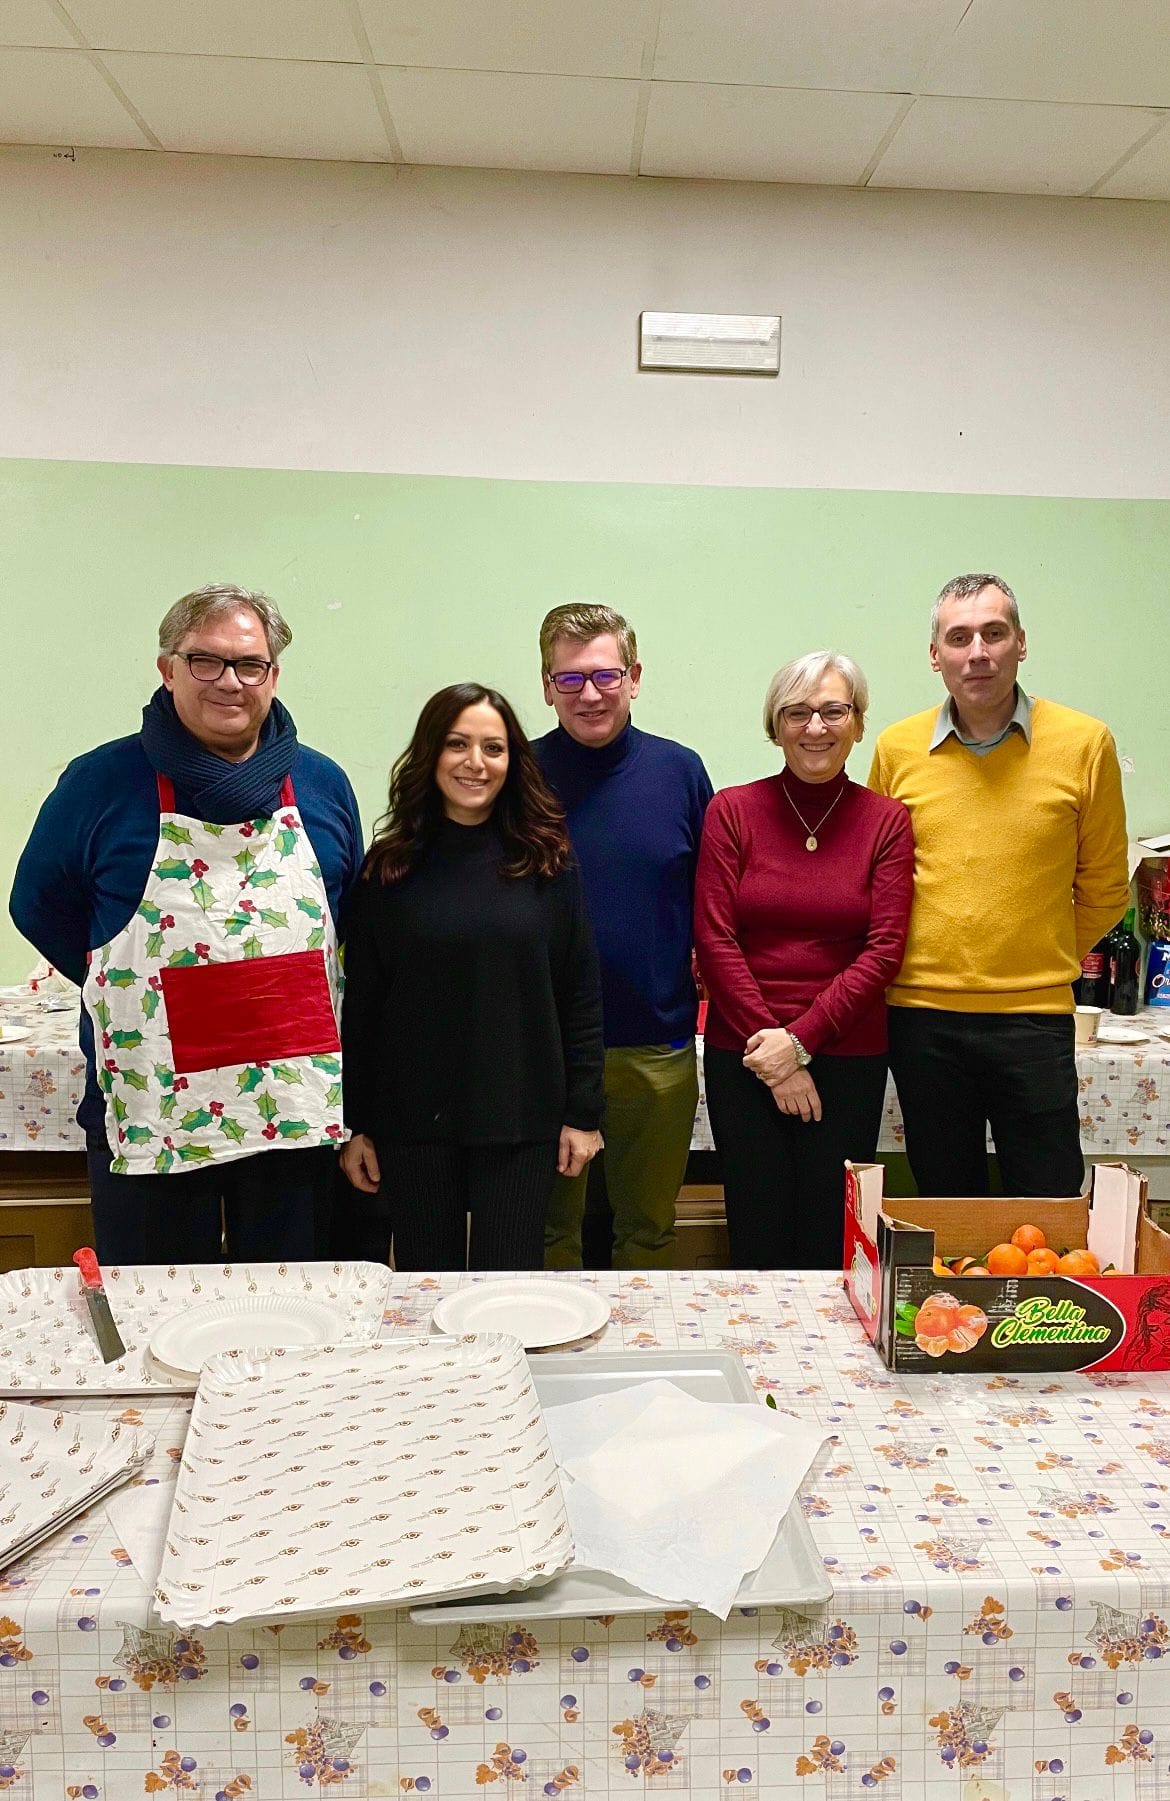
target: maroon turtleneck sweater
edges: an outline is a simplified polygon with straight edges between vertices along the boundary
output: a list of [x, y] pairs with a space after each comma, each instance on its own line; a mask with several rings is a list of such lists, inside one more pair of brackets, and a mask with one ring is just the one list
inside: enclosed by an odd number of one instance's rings
[[[699, 963], [709, 997], [706, 1043], [740, 1053], [754, 1031], [780, 1024], [791, 1029], [811, 1054], [878, 1055], [887, 1049], [884, 991], [901, 966], [911, 906], [914, 848], [907, 808], [839, 776], [824, 784], [805, 784], [786, 769], [782, 774], [716, 793], [707, 812], [698, 866], [695, 900], [695, 936]], [[807, 834], [790, 801], [817, 834], [818, 850], [805, 850]]]

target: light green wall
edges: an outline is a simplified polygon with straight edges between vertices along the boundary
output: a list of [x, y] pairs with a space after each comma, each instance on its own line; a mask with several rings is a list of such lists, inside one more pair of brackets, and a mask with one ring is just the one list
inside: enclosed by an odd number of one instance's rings
[[[636, 626], [647, 674], [635, 714], [642, 725], [698, 747], [718, 787], [769, 771], [776, 761], [759, 724], [762, 697], [773, 668], [792, 655], [827, 644], [855, 655], [872, 680], [871, 730], [933, 702], [940, 690], [926, 660], [928, 603], [944, 580], [966, 569], [994, 569], [1017, 589], [1030, 639], [1028, 687], [1106, 718], [1135, 768], [1126, 778], [1133, 833], [1170, 825], [1163, 638], [1170, 590], [1170, 504], [867, 492], [573, 484], [254, 470], [0, 461], [0, 598], [4, 618], [0, 880], [6, 896], [13, 866], [40, 801], [69, 757], [134, 728], [154, 682], [155, 627], [166, 607], [183, 592], [215, 578], [267, 589], [280, 601], [296, 631], [280, 687], [304, 739], [340, 760], [354, 781], [367, 827], [382, 805], [386, 772], [425, 697], [444, 682], [471, 677], [502, 687], [535, 733], [553, 720], [541, 701], [535, 635], [544, 610], [565, 598], [596, 597], [626, 609]], [[32, 959], [5, 917], [0, 933], [0, 981], [20, 978]], [[851, 769], [863, 778], [869, 761], [863, 745]]]

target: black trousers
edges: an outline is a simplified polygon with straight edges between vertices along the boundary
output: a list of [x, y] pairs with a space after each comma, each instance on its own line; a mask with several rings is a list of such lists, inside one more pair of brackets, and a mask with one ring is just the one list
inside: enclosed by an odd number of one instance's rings
[[[376, 1143], [382, 1180], [378, 1197], [355, 1195], [349, 1203], [367, 1213], [362, 1236], [368, 1245], [380, 1243], [379, 1259], [383, 1260], [392, 1234], [395, 1269], [401, 1271], [440, 1270], [537, 1270], [544, 1267], [545, 1219], [556, 1171], [557, 1141], [503, 1145], [477, 1145]], [[467, 1234], [467, 1214], [471, 1216], [470, 1245]]]
[[990, 1192], [986, 1134], [990, 1123], [1005, 1195], [1056, 1197], [1079, 1195], [1083, 1182], [1073, 1018], [1069, 1015], [965, 1013], [907, 1007], [889, 1008], [890, 1062], [902, 1109], [909, 1163], [920, 1194], [931, 1196], [984, 1196]]
[[307, 1260], [326, 1254], [325, 1231], [337, 1157], [330, 1147], [273, 1150], [177, 1175], [112, 1175], [109, 1149], [91, 1144], [87, 1153], [97, 1257], [102, 1264]]
[[708, 1046], [704, 1059], [706, 1095], [715, 1143], [721, 1161], [732, 1266], [739, 1268], [841, 1269], [842, 1257], [845, 1159], [862, 1162], [873, 1160], [880, 1128], [887, 1072], [886, 1056], [816, 1056], [809, 1068], [823, 1107], [820, 1123], [782, 1115], [769, 1088], [742, 1065], [741, 1054]]

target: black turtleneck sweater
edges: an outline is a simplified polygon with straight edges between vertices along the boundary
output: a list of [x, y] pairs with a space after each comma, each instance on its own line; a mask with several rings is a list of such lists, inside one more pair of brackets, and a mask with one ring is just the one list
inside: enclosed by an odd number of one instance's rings
[[436, 838], [407, 876], [394, 886], [360, 880], [353, 891], [347, 916], [342, 1032], [345, 1123], [379, 1142], [504, 1144], [556, 1139], [563, 1125], [597, 1129], [603, 1110], [601, 1012], [597, 960], [575, 865], [550, 881], [503, 876], [504, 845], [492, 823], [465, 827], [444, 819]]

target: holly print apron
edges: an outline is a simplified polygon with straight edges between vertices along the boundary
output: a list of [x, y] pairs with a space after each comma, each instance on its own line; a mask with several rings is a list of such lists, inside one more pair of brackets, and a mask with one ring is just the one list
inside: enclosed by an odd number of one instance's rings
[[173, 1173], [274, 1148], [339, 1144], [342, 1137], [338, 946], [323, 879], [287, 777], [277, 814], [223, 827], [176, 813], [173, 783], [159, 775], [160, 832], [144, 895], [127, 927], [91, 956], [82, 996], [94, 1026], [98, 1080], [106, 1099], [106, 1123], [115, 1174]]

